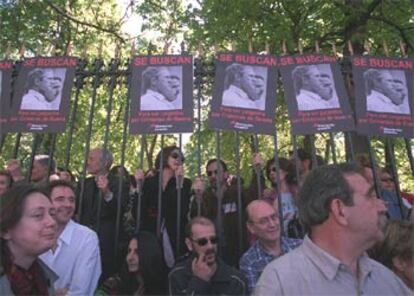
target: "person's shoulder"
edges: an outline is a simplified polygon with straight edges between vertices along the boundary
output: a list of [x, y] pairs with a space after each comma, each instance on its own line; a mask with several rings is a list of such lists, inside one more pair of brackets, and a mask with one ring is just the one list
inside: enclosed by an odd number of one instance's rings
[[255, 243], [251, 246], [250, 246], [248, 250], [244, 253], [243, 254], [240, 260], [240, 265], [248, 264], [252, 264], [254, 260], [255, 261], [258, 260], [257, 251], [256, 252], [257, 247], [257, 243]]
[[144, 186], [149, 186], [154, 184], [158, 184], [159, 180], [159, 175], [157, 172], [155, 175], [147, 177], [145, 177], [144, 182]]
[[283, 273], [295, 273], [298, 271], [299, 265], [302, 261], [302, 264], [305, 258], [301, 249], [301, 245], [293, 250], [277, 258], [271, 262], [267, 265], [264, 271], [267, 269], [279, 271], [283, 271]]
[[371, 266], [371, 273], [370, 277], [379, 284], [385, 284], [391, 290], [388, 292], [396, 293], [399, 295], [412, 295], [409, 289], [396, 274], [389, 269], [385, 266], [378, 262], [368, 257], [366, 258]]
[[190, 188], [192, 184], [192, 180], [188, 178], [185, 177], [183, 181], [184, 182], [184, 186], [190, 186]]
[[246, 282], [245, 278], [242, 272], [237, 269], [236, 268], [229, 265], [222, 260], [221, 259], [219, 261], [218, 260], [221, 271], [227, 276], [228, 276], [233, 279], [237, 278], [243, 281], [244, 282]]
[[180, 259], [168, 273], [168, 277], [171, 277], [175, 275], [182, 274], [187, 274], [191, 273], [191, 268], [190, 261], [192, 260], [191, 256], [187, 256]]
[[225, 277], [228, 277], [230, 283], [235, 287], [241, 291], [243, 291], [247, 289], [247, 280], [245, 276], [242, 272], [235, 268], [221, 261], [220, 263], [224, 274], [225, 274]]
[[368, 257], [367, 256], [367, 261], [368, 261], [371, 267], [371, 271], [377, 275], [382, 275], [390, 280], [394, 280], [399, 279], [391, 270], [379, 262], [375, 260]]
[[77, 235], [81, 235], [83, 239], [84, 238], [89, 237], [87, 238], [97, 239], [97, 235], [96, 232], [88, 227], [73, 221], [72, 220], [74, 231], [75, 229], [74, 233]]
[[303, 240], [301, 239], [286, 237], [282, 237], [282, 241], [285, 246], [290, 250], [292, 250], [300, 246], [303, 242]]

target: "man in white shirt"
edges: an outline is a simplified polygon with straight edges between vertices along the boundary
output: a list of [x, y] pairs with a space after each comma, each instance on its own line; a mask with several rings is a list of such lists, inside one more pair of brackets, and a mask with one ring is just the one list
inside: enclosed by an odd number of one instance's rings
[[88, 228], [75, 222], [71, 219], [75, 211], [75, 194], [71, 184], [65, 181], [59, 180], [51, 182], [48, 187], [53, 205], [56, 209], [56, 219], [58, 226], [58, 231], [59, 237], [55, 247], [40, 256], [41, 260], [51, 268], [60, 278], [54, 283], [55, 289], [60, 289], [67, 292], [68, 295], [77, 295], [81, 296], [88, 295], [94, 295], [101, 272], [101, 263], [98, 238], [95, 232]]
[[[397, 75], [392, 75], [391, 71], [385, 70], [369, 69], [363, 73], [365, 82], [367, 95], [367, 111], [385, 113], [410, 114], [410, 109], [407, 94], [407, 86], [399, 79]], [[395, 72], [403, 72], [401, 71], [392, 71]]]
[[177, 75], [173, 75], [167, 67], [147, 67], [142, 74], [142, 95], [140, 99], [140, 110], [143, 111], [172, 110], [182, 109], [182, 97], [178, 99], [181, 87], [181, 83], [179, 78]]
[[257, 74], [251, 66], [247, 65], [243, 65], [236, 63], [234, 63], [226, 68], [225, 72], [226, 72], [224, 85], [225, 87], [222, 98], [222, 105], [226, 106], [260, 110], [264, 110], [265, 106], [265, 84], [264, 77]]
[[61, 97], [62, 83], [62, 79], [59, 75], [55, 75], [54, 69], [48, 68], [43, 69], [41, 68], [36, 68], [28, 73], [26, 87], [26, 92], [23, 96], [20, 108], [22, 110], [59, 110]]
[[294, 84], [298, 109], [300, 111], [305, 111], [340, 108], [339, 102], [330, 75], [321, 71], [319, 65], [311, 65], [309, 66], [297, 66], [292, 72], [292, 77]]

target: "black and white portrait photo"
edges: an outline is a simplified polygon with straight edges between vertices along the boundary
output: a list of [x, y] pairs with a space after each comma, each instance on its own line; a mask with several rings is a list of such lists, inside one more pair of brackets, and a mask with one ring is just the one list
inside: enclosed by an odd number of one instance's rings
[[24, 87], [24, 91], [20, 107], [21, 110], [43, 110], [47, 111], [52, 110], [59, 110], [61, 101], [62, 91], [66, 73], [66, 68], [35, 68], [28, 73]]
[[234, 63], [225, 68], [224, 89], [222, 99], [222, 105], [232, 107], [252, 109], [263, 111], [265, 108], [267, 83], [267, 67], [245, 65]]
[[400, 70], [390, 70], [368, 69], [363, 74], [365, 89], [367, 109], [368, 112], [390, 113], [401, 114], [410, 114], [410, 111], [407, 86], [404, 71]]
[[182, 109], [183, 94], [182, 93], [182, 66], [161, 66], [163, 67], [148, 66], [142, 73], [142, 82], [140, 102], [140, 111], [149, 111], [172, 110]]
[[337, 94], [331, 69], [329, 64], [317, 64], [319, 65], [296, 66], [292, 72], [292, 78], [296, 97], [297, 105], [299, 111], [305, 111], [340, 108]]

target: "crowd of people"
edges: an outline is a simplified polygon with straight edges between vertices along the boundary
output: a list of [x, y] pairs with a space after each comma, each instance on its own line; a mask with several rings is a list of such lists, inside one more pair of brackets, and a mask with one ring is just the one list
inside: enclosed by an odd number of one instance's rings
[[198, 176], [192, 182], [184, 173], [184, 156], [179, 147], [169, 146], [161, 149], [156, 158], [154, 168], [145, 172], [139, 169], [132, 175], [122, 166], [113, 166], [113, 154], [106, 149], [96, 148], [89, 151], [86, 169], [89, 176], [79, 180], [66, 168], [60, 168], [46, 155], [36, 155], [29, 176], [25, 176], [19, 160], [11, 159], [0, 173], [0, 226], [1, 232], [0, 295], [279, 295], [414, 295], [414, 217], [412, 211], [413, 197], [408, 193], [400, 193], [389, 171], [372, 166], [367, 157], [361, 156], [353, 163], [323, 165], [321, 157], [313, 157], [301, 148], [289, 158], [277, 157], [265, 161], [258, 152], [252, 156], [252, 178], [249, 183], [232, 175], [223, 159], [209, 159], [206, 164], [206, 177]]

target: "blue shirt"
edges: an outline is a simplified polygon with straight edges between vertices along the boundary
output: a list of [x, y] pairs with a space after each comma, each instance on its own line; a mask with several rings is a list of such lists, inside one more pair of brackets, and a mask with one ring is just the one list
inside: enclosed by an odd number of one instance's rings
[[[277, 258], [268, 252], [260, 245], [259, 241], [256, 241], [243, 255], [240, 260], [240, 271], [246, 276], [248, 284], [248, 289], [250, 294], [254, 289], [256, 284], [262, 272], [268, 263]], [[296, 248], [302, 244], [302, 240], [282, 237], [281, 242], [281, 256]]]
[[386, 190], [382, 190], [381, 195], [381, 199], [387, 203], [388, 210], [387, 211], [390, 219], [403, 219], [407, 217], [408, 217], [408, 213], [409, 211], [401, 201], [401, 210], [400, 208], [398, 198], [396, 194], [396, 193]]

